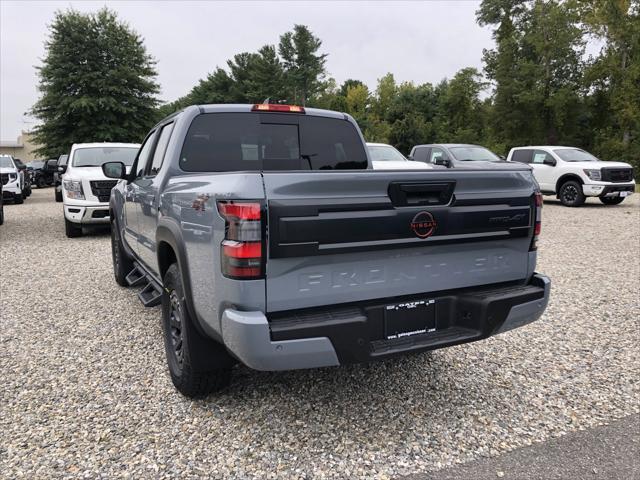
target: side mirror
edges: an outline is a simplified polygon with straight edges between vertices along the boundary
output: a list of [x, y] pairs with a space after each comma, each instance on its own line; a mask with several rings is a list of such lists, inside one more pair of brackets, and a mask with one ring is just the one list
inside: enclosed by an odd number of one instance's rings
[[498, 155], [498, 156], [502, 161], [506, 161], [506, 157], [503, 155]]
[[64, 174], [66, 172], [67, 168], [66, 164], [61, 166], [58, 166], [57, 169], [59, 173], [60, 174]]
[[56, 159], [52, 159], [47, 161], [46, 161], [45, 165], [44, 170], [48, 172], [53, 172], [57, 171], [57, 161]]
[[556, 166], [557, 163], [556, 160], [550, 157], [546, 157], [543, 162], [543, 164], [551, 166]]
[[126, 178], [126, 168], [123, 162], [115, 161], [113, 162], [107, 162], [102, 165], [102, 170], [104, 175], [109, 178], [118, 179], [122, 179]]
[[433, 163], [436, 165], [444, 166], [448, 168], [450, 168], [451, 164], [450, 160], [442, 157], [437, 157], [439, 158], [435, 158]]
[[414, 159], [412, 155], [407, 155], [407, 156], [406, 158], [411, 161], [415, 160]]

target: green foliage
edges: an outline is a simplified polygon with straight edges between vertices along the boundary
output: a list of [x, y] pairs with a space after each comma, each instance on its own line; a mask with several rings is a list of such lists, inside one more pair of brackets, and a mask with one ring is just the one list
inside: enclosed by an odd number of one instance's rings
[[594, 152], [604, 158], [619, 160], [631, 163], [636, 167], [636, 178], [640, 177], [640, 4], [631, 0], [591, 0], [587, 2], [583, 0], [576, 4], [581, 17], [589, 32], [604, 44], [599, 55], [589, 63], [585, 75], [585, 83], [590, 91], [588, 99], [593, 112], [591, 127], [594, 134], [591, 138]]
[[305, 25], [295, 25], [293, 31], [283, 34], [280, 38], [278, 50], [283, 62], [285, 73], [285, 84], [288, 93], [287, 98], [294, 103], [305, 106], [309, 99], [319, 92], [322, 87], [322, 81], [325, 75], [326, 54], [317, 54], [322, 43], [320, 39], [314, 36], [310, 30]]
[[[202, 80], [184, 97], [154, 110], [156, 89], [153, 60], [146, 54], [140, 38], [106, 9], [90, 16], [72, 11], [55, 16], [46, 58], [40, 71], [42, 96], [32, 111], [44, 122], [36, 132], [48, 156], [66, 150], [71, 142], [93, 140], [138, 140], [154, 120], [191, 104], [283, 102], [346, 112], [355, 118], [368, 141], [391, 143], [406, 154], [416, 144], [438, 142], [479, 143], [503, 155], [512, 147], [531, 144], [566, 144], [585, 148], [606, 159], [621, 160], [639, 166], [640, 152], [640, 4], [634, 0], [482, 0], [476, 15], [479, 25], [492, 27], [496, 47], [483, 53], [484, 75], [473, 68], [464, 68], [436, 84], [397, 83], [391, 72], [378, 79], [375, 91], [354, 77], [339, 84], [325, 72], [327, 54], [320, 52], [323, 43], [303, 24], [281, 35], [277, 45], [265, 45], [256, 52], [240, 52]], [[604, 46], [595, 58], [584, 59], [585, 43], [593, 37]]]
[[110, 141], [121, 142], [140, 142], [158, 117], [156, 96], [159, 87], [155, 82], [155, 62], [147, 53], [141, 38], [127, 25], [119, 21], [115, 13], [105, 8], [94, 14], [83, 14], [73, 10], [56, 13], [46, 45], [46, 51], [42, 66], [38, 68], [40, 81], [39, 88], [41, 96], [30, 112], [42, 122], [35, 130], [35, 141], [41, 146], [36, 153], [50, 159], [68, 151], [73, 143]]

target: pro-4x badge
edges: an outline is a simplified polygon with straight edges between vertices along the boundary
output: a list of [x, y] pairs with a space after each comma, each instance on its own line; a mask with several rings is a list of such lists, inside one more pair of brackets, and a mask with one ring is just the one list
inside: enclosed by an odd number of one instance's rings
[[415, 215], [413, 219], [410, 224], [411, 230], [420, 238], [426, 238], [432, 235], [436, 228], [437, 224], [431, 213], [426, 211], [422, 211]]

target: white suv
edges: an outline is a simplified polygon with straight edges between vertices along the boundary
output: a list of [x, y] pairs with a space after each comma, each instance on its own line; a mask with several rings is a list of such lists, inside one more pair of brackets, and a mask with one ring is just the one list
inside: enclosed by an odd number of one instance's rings
[[67, 237], [79, 237], [82, 233], [82, 226], [97, 224], [109, 224], [109, 201], [111, 189], [118, 181], [106, 178], [102, 171], [102, 164], [111, 161], [122, 161], [128, 168], [132, 165], [139, 148], [139, 144], [115, 143], [86, 143], [72, 145], [67, 165], [59, 168], [62, 175], [62, 190], [65, 225], [65, 230]]
[[633, 169], [628, 163], [602, 161], [589, 153], [578, 148], [558, 146], [530, 146], [512, 148], [506, 160], [530, 164], [543, 195], [556, 195], [563, 205], [573, 207], [582, 205], [588, 196], [598, 197], [604, 205], [613, 205], [621, 203], [628, 196], [634, 193], [635, 185], [633, 174]]
[[3, 198], [12, 199], [17, 204], [22, 204], [25, 198], [24, 185], [24, 171], [19, 170], [12, 156], [8, 155], [0, 155], [0, 178], [3, 184], [2, 191]]

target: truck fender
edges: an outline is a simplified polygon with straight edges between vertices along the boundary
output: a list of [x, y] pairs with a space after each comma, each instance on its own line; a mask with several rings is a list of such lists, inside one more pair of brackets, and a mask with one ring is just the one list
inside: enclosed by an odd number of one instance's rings
[[584, 185], [584, 181], [576, 174], [570, 173], [568, 173], [561, 176], [556, 183], [555, 191], [556, 195], [559, 195], [559, 190], [562, 184], [570, 180], [577, 181], [580, 185]]
[[185, 246], [180, 228], [176, 221], [167, 216], [159, 219], [156, 232], [156, 241], [160, 282], [171, 263], [171, 259], [166, 259], [166, 251], [161, 244], [165, 243], [173, 250], [179, 269], [185, 294], [185, 301], [190, 317], [195, 320], [195, 326], [199, 333], [219, 341], [217, 333], [203, 327], [205, 323], [198, 315], [194, 306], [192, 289]]

